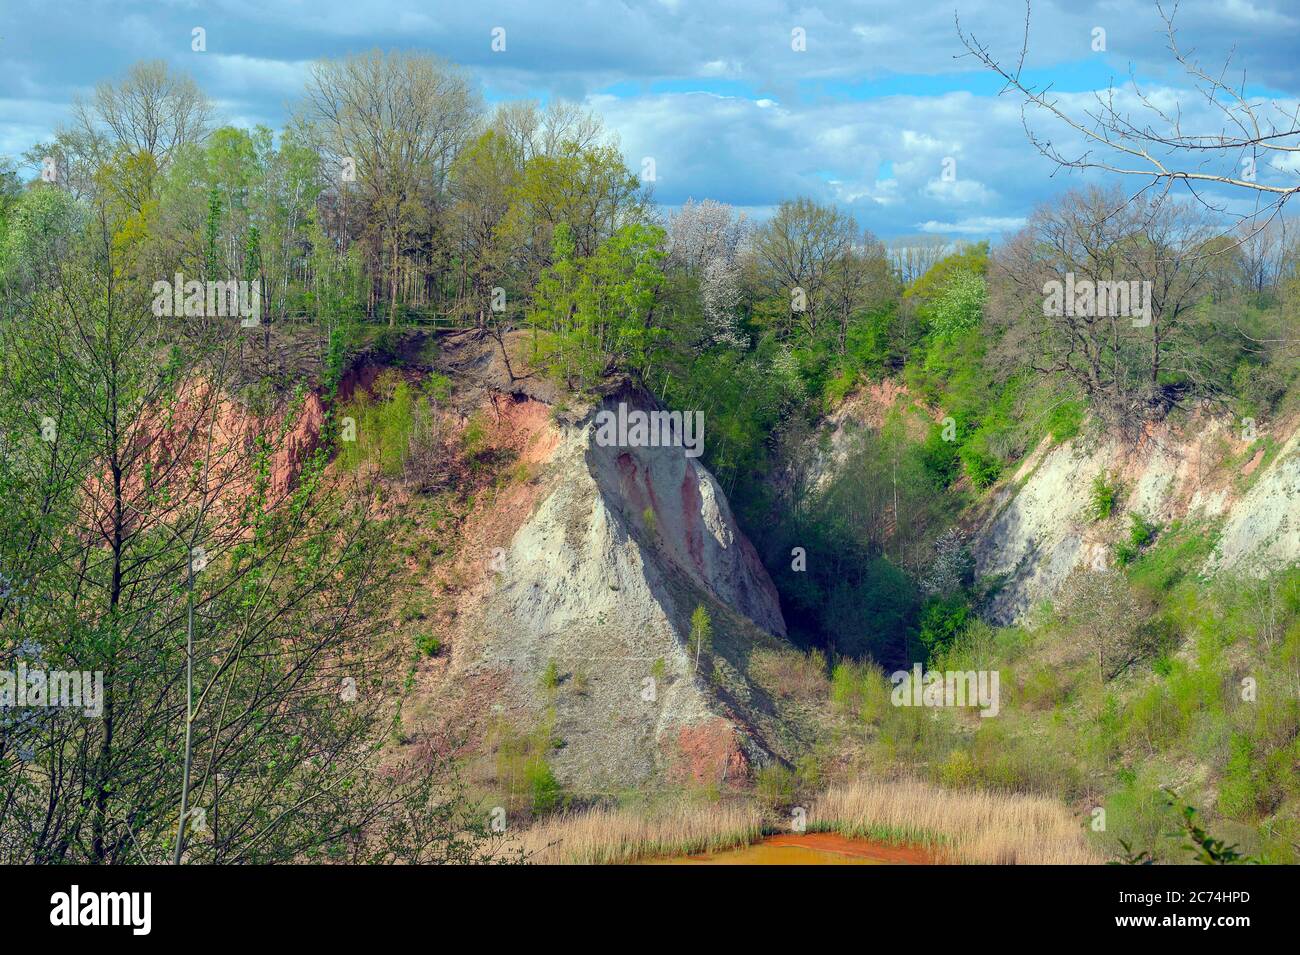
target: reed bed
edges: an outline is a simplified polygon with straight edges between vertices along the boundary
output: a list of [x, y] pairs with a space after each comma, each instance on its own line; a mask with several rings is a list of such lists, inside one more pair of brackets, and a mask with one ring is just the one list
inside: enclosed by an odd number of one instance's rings
[[736, 802], [703, 804], [684, 801], [663, 806], [618, 808], [596, 808], [553, 816], [524, 831], [517, 839], [531, 863], [547, 864], [624, 864], [658, 857], [686, 855], [735, 848], [757, 841], [763, 834], [762, 812], [754, 805]]
[[[807, 829], [898, 845], [910, 845], [927, 849], [943, 862], [961, 864], [1096, 864], [1106, 861], [1087, 842], [1082, 825], [1063, 805], [1048, 798], [1010, 793], [945, 789], [918, 779], [863, 779], [832, 786], [810, 803]], [[737, 848], [760, 840], [765, 834], [788, 827], [765, 825], [765, 814], [756, 803], [730, 800], [715, 804], [684, 800], [651, 806], [599, 807], [555, 815], [516, 835], [511, 843], [525, 851], [528, 861], [541, 864], [621, 864]]]
[[875, 780], [860, 779], [830, 788], [814, 801], [808, 816], [808, 829], [926, 847], [948, 862], [972, 864], [1050, 864], [1077, 865], [1102, 863], [1104, 859], [1087, 842], [1082, 824], [1062, 804], [1047, 798], [1011, 793], [944, 789], [918, 779]]

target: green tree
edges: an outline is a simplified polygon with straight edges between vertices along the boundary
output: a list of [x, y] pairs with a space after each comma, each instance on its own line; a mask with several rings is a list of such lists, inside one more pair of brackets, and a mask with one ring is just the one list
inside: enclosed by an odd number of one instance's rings
[[688, 650], [694, 654], [694, 668], [698, 671], [701, 653], [712, 649], [712, 624], [710, 616], [706, 608], [702, 605], [698, 605], [691, 617], [688, 638]]

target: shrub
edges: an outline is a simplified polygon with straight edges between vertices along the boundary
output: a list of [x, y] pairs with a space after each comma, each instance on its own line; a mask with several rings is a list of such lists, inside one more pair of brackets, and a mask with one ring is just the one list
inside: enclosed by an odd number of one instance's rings
[[706, 650], [710, 650], [712, 645], [712, 627], [710, 615], [704, 605], [699, 605], [692, 614], [690, 624], [690, 630], [688, 640], [688, 648], [694, 659], [695, 668], [698, 668], [701, 652]]
[[965, 629], [972, 619], [971, 610], [963, 597], [935, 597], [926, 602], [921, 612], [919, 639], [932, 658], [949, 647]]
[[974, 486], [980, 490], [986, 489], [994, 483], [1002, 470], [1002, 462], [992, 455], [985, 451], [970, 447], [963, 447], [960, 453], [966, 472]]
[[1113, 512], [1118, 496], [1118, 488], [1105, 471], [1095, 477], [1091, 486], [1089, 501], [1088, 514], [1091, 519], [1096, 522], [1107, 520]]
[[856, 383], [857, 377], [856, 372], [847, 368], [834, 377], [828, 380], [825, 390], [825, 397], [830, 404], [837, 405], [852, 391]]
[[467, 422], [461, 436], [461, 443], [465, 454], [469, 457], [474, 458], [487, 447], [487, 429], [481, 414], [475, 413]]
[[1081, 428], [1084, 417], [1084, 406], [1081, 402], [1073, 401], [1063, 401], [1055, 406], [1046, 418], [1045, 427], [1056, 443], [1064, 443], [1077, 435]]
[[794, 772], [779, 763], [775, 762], [758, 770], [755, 779], [756, 793], [760, 801], [771, 810], [780, 809], [791, 805], [796, 798], [798, 790], [798, 780]]
[[559, 674], [557, 662], [554, 659], [550, 659], [541, 677], [540, 682], [543, 689], [548, 690], [553, 690], [558, 686], [559, 680]]
[[424, 632], [417, 635], [415, 639], [415, 644], [418, 651], [425, 656], [435, 656], [440, 652], [441, 646], [440, 638], [433, 634], [428, 632]]
[[965, 749], [954, 749], [949, 753], [947, 758], [938, 770], [939, 780], [943, 785], [956, 788], [970, 785], [976, 781], [977, 774], [973, 759]]
[[527, 760], [524, 767], [524, 780], [531, 794], [532, 809], [535, 815], [550, 811], [558, 804], [560, 796], [560, 786], [546, 760], [539, 755], [534, 755]]

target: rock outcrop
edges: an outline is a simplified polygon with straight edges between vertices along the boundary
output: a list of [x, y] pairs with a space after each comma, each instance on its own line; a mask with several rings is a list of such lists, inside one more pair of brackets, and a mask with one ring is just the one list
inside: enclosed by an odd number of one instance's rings
[[[1128, 533], [1128, 513], [1162, 524], [1180, 520], [1216, 541], [1202, 572], [1263, 574], [1295, 563], [1300, 555], [1300, 436], [1287, 427], [1276, 428], [1277, 451], [1268, 461], [1263, 447], [1251, 450], [1252, 441], [1224, 420], [1198, 413], [1189, 424], [1152, 426], [1136, 445], [1111, 437], [1078, 437], [1056, 446], [1046, 439], [987, 503], [972, 539], [977, 576], [996, 580], [999, 585], [985, 611], [993, 622], [1004, 624], [1019, 620], [1036, 604], [1050, 599], [1079, 564], [1106, 565], [1113, 560], [1114, 544]], [[1117, 519], [1096, 523], [1087, 515], [1093, 482], [1100, 474], [1118, 489]]]
[[[736, 781], [780, 751], [783, 732], [774, 704], [747, 676], [748, 657], [756, 648], [780, 646], [785, 627], [774, 587], [751, 544], [737, 526], [721, 488], [704, 467], [677, 447], [604, 447], [594, 439], [595, 406], [576, 417], [544, 425], [544, 454], [534, 508], [500, 547], [485, 549], [484, 583], [466, 609], [451, 674], [453, 680], [497, 685], [499, 700], [521, 718], [548, 719], [561, 745], [547, 758], [560, 782], [573, 792], [613, 792], [655, 780], [710, 783]], [[711, 619], [712, 641], [696, 659], [688, 646], [692, 614], [703, 606]], [[647, 401], [625, 394], [618, 399], [648, 409]]]

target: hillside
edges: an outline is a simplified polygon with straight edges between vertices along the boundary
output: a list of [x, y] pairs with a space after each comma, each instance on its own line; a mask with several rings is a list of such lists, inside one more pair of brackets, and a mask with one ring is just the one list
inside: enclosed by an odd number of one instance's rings
[[[1047, 436], [984, 493], [959, 484], [949, 492], [961, 506], [952, 514], [969, 563], [926, 599], [919, 626], [934, 640], [919, 649], [935, 670], [998, 670], [1004, 695], [998, 719], [985, 721], [942, 712], [923, 732], [890, 714], [866, 716], [885, 764], [917, 768], [949, 786], [1007, 788], [1057, 794], [1090, 826], [1094, 843], [1119, 856], [1119, 840], [1177, 857], [1168, 792], [1198, 804], [1228, 840], [1270, 861], [1294, 861], [1300, 792], [1295, 749], [1300, 720], [1295, 694], [1300, 682], [1300, 578], [1295, 569], [1300, 547], [1295, 418], [1278, 418], [1252, 432], [1230, 418], [1201, 409], [1149, 428], [1135, 441], [1120, 440], [1093, 422], [1063, 441]], [[901, 424], [919, 444], [937, 413], [900, 387], [873, 387], [846, 400], [812, 440], [822, 450], [808, 455], [816, 486], [831, 499], [843, 495], [842, 485], [860, 480], [851, 469], [857, 445]], [[847, 665], [836, 671], [831, 695], [847, 695], [856, 707], [887, 692], [883, 672]], [[921, 579], [951, 558], [939, 540], [916, 571]], [[949, 613], [973, 613], [955, 631], [942, 629]]]
[[[422, 481], [449, 491], [432, 506], [446, 510], [446, 550], [419, 516], [430, 499], [403, 474], [391, 481], [398, 525], [411, 521], [402, 542], [411, 551], [441, 550], [434, 562], [415, 560], [405, 579], [418, 609], [411, 625], [437, 640], [438, 651], [420, 664], [404, 732], [415, 742], [459, 735], [456, 749], [477, 759], [476, 779], [487, 789], [524, 785], [524, 805], [549, 787], [578, 802], [636, 787], [745, 786], [764, 765], [793, 758], [797, 730], [753, 674], [755, 657], [790, 650], [775, 589], [712, 475], [679, 447], [602, 446], [594, 440], [593, 423], [601, 409], [654, 408], [652, 398], [628, 388], [557, 407], [528, 376], [511, 383], [493, 341], [472, 336], [450, 336], [432, 346], [412, 339], [398, 373], [407, 381], [445, 375], [443, 449], [450, 452]], [[362, 357], [347, 381], [362, 389], [384, 377], [372, 358]], [[711, 635], [697, 656], [690, 641], [702, 607]], [[476, 487], [468, 496], [452, 490], [451, 474], [468, 475]], [[384, 450], [376, 445], [363, 452], [378, 461]], [[502, 777], [529, 774], [530, 784]], [[341, 400], [345, 414], [356, 394]], [[420, 351], [437, 356], [421, 365]]]

